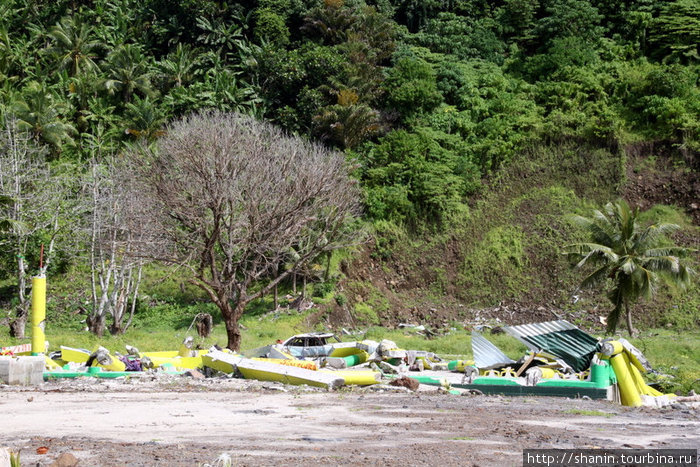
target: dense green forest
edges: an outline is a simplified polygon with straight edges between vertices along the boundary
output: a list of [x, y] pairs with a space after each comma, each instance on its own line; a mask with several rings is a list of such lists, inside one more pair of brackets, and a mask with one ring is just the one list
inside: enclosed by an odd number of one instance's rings
[[[109, 234], [96, 229], [99, 196], [79, 203], [81, 196], [105, 189], [124, 149], [160, 138], [170, 121], [204, 108], [243, 113], [274, 123], [290, 133], [317, 140], [346, 153], [362, 189], [365, 221], [372, 233], [370, 242], [344, 257], [324, 258], [303, 277], [317, 283], [318, 296], [331, 295], [331, 308], [350, 312], [359, 322], [388, 323], [401, 318], [429, 319], [431, 304], [490, 306], [505, 301], [580, 309], [583, 303], [604, 307], [604, 301], [571, 301], [580, 275], [570, 270], [559, 249], [582, 235], [564, 218], [630, 193], [628, 176], [663, 172], [697, 178], [700, 143], [700, 2], [696, 0], [496, 0], [260, 0], [256, 1], [170, 0], [5, 0], [0, 3], [0, 120], [3, 127], [0, 184], [0, 302], [9, 322], [26, 304], [26, 277], [38, 272], [40, 243], [45, 245], [49, 275], [66, 278], [64, 301], [55, 303], [56, 309], [85, 311], [101, 302], [70, 287], [119, 279], [128, 297], [141, 280], [141, 263], [107, 273], [117, 259], [99, 256], [94, 237]], [[680, 243], [697, 247], [699, 230], [679, 198], [640, 197], [678, 207], [657, 206], [651, 214], [683, 226]], [[697, 325], [699, 296], [694, 292], [675, 299], [672, 324]], [[111, 331], [123, 331], [130, 300], [105, 295], [104, 305], [119, 316]], [[668, 317], [669, 300], [656, 307]], [[697, 183], [685, 197], [697, 196]], [[187, 298], [187, 289], [171, 288]], [[151, 266], [147, 279], [160, 271]]]

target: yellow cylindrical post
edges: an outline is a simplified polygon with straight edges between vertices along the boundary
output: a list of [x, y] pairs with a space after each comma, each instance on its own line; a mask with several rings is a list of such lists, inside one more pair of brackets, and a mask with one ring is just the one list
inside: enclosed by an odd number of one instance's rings
[[616, 376], [618, 383], [622, 404], [628, 406], [637, 407], [642, 405], [641, 398], [634, 380], [630, 373], [628, 364], [625, 360], [623, 353], [620, 353], [610, 358], [610, 361]]
[[45, 335], [44, 331], [46, 311], [46, 279], [43, 275], [32, 278], [31, 318], [31, 348], [32, 355], [39, 355], [44, 353], [45, 349]]

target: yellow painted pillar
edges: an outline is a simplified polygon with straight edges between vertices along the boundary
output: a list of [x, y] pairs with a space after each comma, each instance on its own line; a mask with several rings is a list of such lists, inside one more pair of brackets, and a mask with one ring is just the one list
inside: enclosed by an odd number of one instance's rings
[[45, 326], [46, 306], [46, 277], [42, 275], [32, 278], [31, 318], [31, 348], [32, 355], [39, 355], [44, 353], [45, 349], [45, 335], [44, 330]]

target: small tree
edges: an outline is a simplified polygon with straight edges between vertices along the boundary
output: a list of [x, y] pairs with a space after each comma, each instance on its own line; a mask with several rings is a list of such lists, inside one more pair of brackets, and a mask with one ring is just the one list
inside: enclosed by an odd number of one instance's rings
[[133, 182], [120, 167], [121, 161], [108, 159], [105, 163], [100, 164], [93, 158], [91, 165], [91, 174], [85, 187], [90, 193], [90, 204], [87, 230], [90, 237], [91, 294], [92, 308], [87, 319], [88, 329], [99, 336], [103, 335], [108, 314], [113, 318], [110, 327], [111, 334], [120, 334], [125, 332], [131, 324], [135, 310], [142, 276], [142, 270], [145, 260], [135, 253], [137, 249], [142, 253], [158, 242], [147, 237], [153, 230], [145, 228], [143, 224], [149, 222], [149, 216], [144, 215], [136, 190], [130, 189], [129, 185]]
[[6, 117], [0, 136], [0, 252], [11, 253], [13, 266], [7, 260], [7, 266], [16, 277], [16, 294], [17, 302], [14, 315], [10, 323], [10, 336], [24, 338], [30, 303], [28, 291], [28, 279], [30, 272], [29, 258], [36, 258], [38, 251], [38, 243], [46, 242], [45, 257], [38, 274], [44, 274], [55, 257], [59, 240], [65, 240], [77, 213], [76, 204], [72, 194], [75, 190], [76, 178], [71, 175], [72, 167], [64, 168], [63, 172], [53, 170], [46, 160], [46, 150], [38, 145], [31, 134], [19, 128], [19, 122], [11, 117]]
[[589, 232], [591, 243], [577, 243], [567, 247], [567, 254], [577, 261], [576, 267], [580, 268], [590, 264], [596, 269], [583, 280], [580, 287], [593, 287], [609, 282], [611, 286], [607, 295], [614, 307], [610, 312], [607, 319], [607, 333], [614, 333], [624, 310], [630, 335], [634, 335], [631, 306], [641, 297], [651, 297], [662, 280], [673, 286], [686, 286], [690, 281], [692, 270], [680, 260], [696, 250], [670, 245], [665, 235], [680, 228], [678, 225], [666, 223], [653, 224], [642, 229], [637, 222], [638, 210], [632, 210], [624, 200], [613, 203], [608, 203], [602, 211], [596, 209], [591, 218], [574, 215], [573, 220]]
[[[359, 210], [359, 192], [343, 156], [320, 145], [287, 135], [275, 127], [241, 115], [211, 112], [193, 115], [174, 123], [154, 148], [145, 148], [130, 155], [141, 201], [150, 202], [157, 234], [169, 242], [154, 257], [159, 260], [189, 268], [192, 274], [191, 282], [204, 290], [221, 311], [227, 329], [229, 349], [238, 350], [241, 338], [238, 323], [248, 302], [272, 291], [279, 282], [298, 271], [322, 253], [356, 243], [358, 236], [350, 227]], [[297, 252], [290, 267], [277, 268], [284, 260], [289, 261], [291, 250]], [[252, 293], [251, 288], [257, 281], [272, 276], [266, 284]]]

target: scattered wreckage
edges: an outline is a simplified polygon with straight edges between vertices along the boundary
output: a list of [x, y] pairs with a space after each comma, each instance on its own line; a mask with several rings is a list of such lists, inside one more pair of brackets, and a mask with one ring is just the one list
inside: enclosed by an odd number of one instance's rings
[[[330, 390], [350, 385], [367, 386], [393, 381], [395, 385], [412, 387], [423, 384], [443, 387], [456, 393], [465, 391], [483, 394], [561, 396], [612, 400], [628, 406], [664, 406], [670, 403], [674, 395], [665, 395], [646, 383], [643, 376], [651, 367], [640, 351], [625, 340], [598, 340], [565, 320], [547, 322], [503, 327], [504, 331], [524, 344], [529, 350], [519, 361], [514, 361], [476, 330], [472, 332], [473, 359], [446, 361], [431, 352], [401, 349], [391, 340], [328, 343], [333, 333], [310, 333], [293, 336], [282, 342], [238, 353], [214, 347], [207, 350], [194, 349], [194, 340], [188, 336], [177, 351], [142, 352], [131, 346], [126, 346], [126, 352], [112, 354], [102, 346], [93, 351], [62, 346], [60, 351], [43, 356], [25, 357], [38, 359], [31, 368], [41, 367], [43, 380], [84, 377], [108, 378], [133, 377], [155, 371], [177, 374], [200, 369], [209, 376], [221, 373], [243, 378], [325, 388]], [[10, 382], [14, 373], [14, 384], [23, 384], [16, 368], [12, 371], [14, 357], [0, 357], [0, 379]], [[14, 349], [21, 355], [30, 354], [27, 346]], [[3, 353], [12, 353], [11, 348], [3, 348]]]

